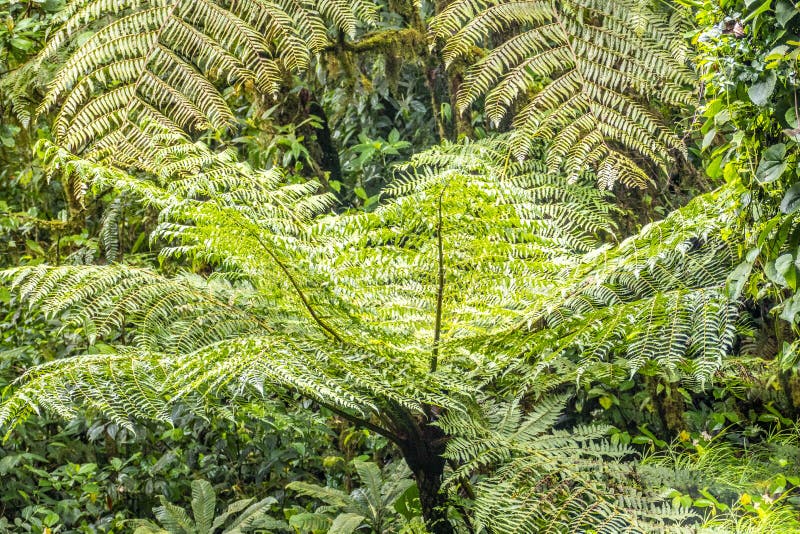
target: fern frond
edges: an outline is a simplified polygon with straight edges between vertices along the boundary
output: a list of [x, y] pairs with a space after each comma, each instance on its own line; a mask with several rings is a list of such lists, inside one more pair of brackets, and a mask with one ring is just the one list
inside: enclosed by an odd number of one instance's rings
[[103, 252], [107, 260], [112, 262], [117, 261], [119, 254], [119, 236], [120, 230], [119, 226], [122, 209], [122, 198], [118, 197], [108, 205], [101, 220], [101, 225], [99, 233], [99, 240], [103, 248]]
[[[280, 171], [253, 171], [229, 152], [213, 153], [201, 144], [175, 143], [162, 130], [163, 145], [150, 153], [160, 171], [154, 183], [73, 156], [58, 147], [44, 146], [49, 164], [145, 201], [161, 210], [161, 223], [153, 235], [165, 244], [161, 257], [190, 258], [219, 267], [218, 281], [183, 275], [171, 278], [123, 266], [72, 268], [33, 267], [7, 273], [14, 289], [29, 301], [51, 313], [65, 314], [68, 326], [80, 326], [91, 340], [103, 338], [124, 327], [148, 364], [169, 353], [181, 376], [163, 375], [148, 395], [178, 400], [195, 391], [259, 391], [273, 387], [289, 387], [327, 404], [369, 417], [399, 409], [418, 413], [425, 404], [464, 411], [464, 402], [483, 381], [502, 374], [526, 389], [562, 357], [573, 361], [563, 375], [540, 383], [570, 380], [604, 365], [632, 373], [652, 361], [668, 376], [702, 386], [722, 366], [722, 358], [735, 339], [738, 308], [723, 287], [736, 254], [719, 231], [735, 224], [735, 185], [703, 197], [616, 246], [600, 244], [614, 232], [610, 206], [590, 175], [580, 175], [576, 184], [549, 173], [543, 164], [511, 158], [507, 137], [460, 145], [444, 145], [415, 157], [388, 191], [395, 197], [371, 213], [319, 217], [330, 207], [330, 196], [317, 194], [316, 183], [283, 185]], [[443, 246], [444, 276], [439, 353], [441, 372], [430, 374], [430, 350], [439, 291], [437, 281], [439, 235]], [[26, 395], [37, 396], [22, 386], [16, 410], [27, 406]], [[120, 414], [164, 410], [145, 406], [132, 411], [111, 407]]]
[[467, 55], [476, 47], [487, 47], [489, 51], [469, 68], [458, 98], [458, 106], [464, 111], [484, 94], [487, 117], [496, 124], [519, 102], [526, 102], [514, 120], [515, 132], [512, 138], [516, 157], [522, 158], [530, 152], [532, 140], [540, 138], [551, 142], [546, 159], [551, 170], [563, 169], [572, 178], [588, 168], [596, 168], [601, 186], [609, 188], [618, 181], [630, 186], [642, 186], [649, 182], [646, 173], [633, 161], [632, 154], [644, 155], [664, 171], [672, 150], [683, 150], [681, 141], [650, 111], [647, 102], [655, 100], [674, 106], [691, 105], [693, 75], [684, 63], [686, 54], [675, 53], [682, 48], [680, 33], [672, 29], [667, 18], [631, 1], [581, 0], [567, 2], [533, 1], [486, 2], [475, 0], [460, 0], [450, 4], [431, 24], [432, 37], [444, 40], [443, 56], [448, 63]]
[[209, 130], [225, 131], [234, 124], [233, 114], [221, 94], [219, 86], [255, 87], [263, 93], [276, 93], [285, 71], [298, 71], [307, 68], [311, 56], [328, 44], [326, 30], [327, 24], [352, 35], [358, 23], [374, 21], [376, 8], [366, 0], [351, 3], [330, 1], [303, 3], [292, 1], [237, 0], [223, 3], [210, 0], [73, 0], [65, 10], [61, 26], [51, 36], [34, 64], [41, 64], [70, 45], [82, 30], [93, 31], [92, 35], [74, 48], [51, 82], [40, 109], [46, 110], [59, 105], [54, 127], [57, 142], [72, 152], [110, 160], [124, 166], [140, 166], [142, 154], [147, 155], [147, 144], [134, 145], [126, 139], [148, 122], [156, 122], [163, 129], [194, 135]]
[[648, 226], [616, 247], [587, 254], [584, 269], [576, 268], [574, 282], [566, 282], [558, 297], [542, 299], [530, 309], [527, 321], [531, 334], [518, 350], [543, 355], [537, 358], [544, 368], [549, 360], [559, 354], [579, 354], [577, 376], [601, 363], [622, 364], [628, 373], [634, 373], [647, 363], [655, 362], [670, 380], [684, 379], [689, 385], [703, 387], [722, 366], [724, 356], [734, 343], [741, 308], [726, 291], [726, 280], [738, 257], [733, 244], [718, 237], [737, 224], [735, 201], [741, 190], [733, 184], [711, 194], [698, 197], [686, 207], [675, 211], [665, 220]]
[[[625, 460], [633, 455], [633, 450], [606, 442], [607, 427], [575, 427], [569, 431], [552, 430], [557, 418], [563, 411], [568, 398], [562, 396], [544, 398], [529, 415], [524, 417], [517, 401], [505, 404], [482, 401], [479, 409], [466, 415], [450, 414], [438, 423], [455, 437], [448, 443], [446, 456], [461, 465], [451, 476], [450, 483], [490, 469], [493, 474], [480, 480], [475, 487], [476, 497], [474, 506], [476, 523], [491, 532], [635, 532], [691, 532], [691, 523], [697, 519], [694, 513], [665, 504], [656, 491], [650, 495], [637, 485], [634, 464]], [[482, 429], [476, 434], [475, 427]]]

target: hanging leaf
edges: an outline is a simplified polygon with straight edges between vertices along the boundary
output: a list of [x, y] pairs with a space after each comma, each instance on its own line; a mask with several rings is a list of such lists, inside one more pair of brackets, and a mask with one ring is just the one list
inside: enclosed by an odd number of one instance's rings
[[748, 90], [748, 95], [753, 103], [759, 106], [763, 106], [767, 103], [775, 88], [777, 77], [774, 72], [770, 71], [766, 75], [764, 80], [753, 85]]
[[786, 276], [790, 271], [793, 266], [794, 258], [791, 254], [787, 253], [782, 255], [775, 260], [767, 263], [765, 266], [765, 274], [770, 281], [781, 286], [788, 286], [789, 284]]
[[783, 28], [798, 12], [793, 3], [785, 0], [780, 0], [775, 7], [776, 20]]
[[784, 341], [782, 350], [778, 358], [779, 363], [782, 371], [786, 372], [795, 367], [800, 360], [800, 353], [798, 350], [798, 342], [796, 341], [790, 344]]
[[[800, 298], [798, 298], [798, 295], [794, 295], [783, 303], [782, 311], [779, 317], [791, 323], [795, 322], [795, 318], [800, 311]], [[781, 360], [783, 364], [783, 356]], [[788, 361], [788, 356], [786, 356], [786, 357]]]
[[741, 262], [731, 273], [726, 280], [726, 287], [729, 297], [734, 300], [739, 299], [749, 278], [756, 259], [760, 251], [757, 247], [748, 251], [745, 261]]
[[800, 206], [800, 182], [791, 187], [785, 194], [780, 205], [780, 209], [783, 213], [788, 214], [794, 213]]
[[771, 146], [765, 150], [756, 171], [756, 178], [761, 184], [770, 183], [780, 178], [788, 165], [785, 160], [786, 150], [786, 145], [782, 143]]

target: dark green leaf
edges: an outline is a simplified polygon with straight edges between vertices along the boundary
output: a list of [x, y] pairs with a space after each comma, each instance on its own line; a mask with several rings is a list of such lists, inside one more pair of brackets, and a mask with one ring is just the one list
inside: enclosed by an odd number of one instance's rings
[[797, 183], [786, 192], [780, 204], [780, 209], [783, 213], [788, 214], [794, 213], [798, 209], [800, 208], [800, 183]]
[[780, 178], [787, 166], [785, 159], [786, 151], [786, 145], [782, 143], [771, 146], [764, 151], [762, 158], [756, 170], [756, 179], [761, 183], [770, 183]]

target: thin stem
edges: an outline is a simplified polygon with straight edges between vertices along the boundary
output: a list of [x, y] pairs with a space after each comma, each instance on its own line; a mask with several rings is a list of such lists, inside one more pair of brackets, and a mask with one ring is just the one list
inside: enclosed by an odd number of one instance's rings
[[279, 268], [289, 281], [295, 291], [303, 306], [315, 322], [328, 334], [336, 341], [340, 343], [344, 343], [343, 338], [317, 314], [297, 281], [288, 268], [266, 244], [259, 234], [258, 229], [254, 229], [249, 225], [233, 219], [239, 223], [240, 227], [250, 230], [253, 237], [270, 258], [277, 264]]
[[447, 187], [448, 183], [444, 183], [438, 199], [437, 216], [437, 235], [438, 269], [437, 297], [435, 315], [434, 337], [433, 342], [432, 356], [430, 368], [430, 372], [436, 372], [438, 365], [439, 349], [441, 334], [443, 299], [445, 280], [444, 253], [442, 229], [442, 204], [443, 196]]
[[385, 437], [397, 445], [399, 445], [404, 441], [398, 435], [386, 429], [372, 423], [367, 420], [348, 413], [330, 404], [314, 399], [319, 405], [352, 423], [358, 426], [362, 426], [380, 435]]
[[327, 333], [335, 340], [340, 343], [345, 343], [339, 334], [319, 316], [311, 305], [307, 297], [300, 287], [298, 282], [285, 265], [277, 256], [273, 251], [269, 249], [258, 234], [253, 234], [259, 244], [270, 257], [278, 266], [289, 281], [307, 311], [315, 322]]

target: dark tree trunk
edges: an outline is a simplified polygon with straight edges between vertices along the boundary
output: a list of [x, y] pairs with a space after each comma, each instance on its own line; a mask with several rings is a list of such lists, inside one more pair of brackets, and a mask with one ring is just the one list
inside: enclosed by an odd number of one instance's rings
[[447, 517], [447, 497], [441, 492], [442, 480], [445, 463], [444, 453], [446, 437], [442, 431], [437, 427], [422, 423], [418, 428], [419, 432], [416, 438], [405, 441], [401, 446], [404, 457], [414, 475], [419, 491], [419, 495], [422, 512], [428, 531], [432, 534], [454, 534], [454, 529]]
[[342, 183], [342, 171], [337, 148], [333, 141], [326, 114], [321, 105], [317, 102], [312, 100], [309, 106], [309, 114], [316, 116], [321, 120], [321, 128], [316, 131], [316, 138], [322, 152], [322, 157], [320, 163], [323, 170], [329, 173], [329, 180], [334, 180]]
[[431, 534], [453, 534], [454, 530], [447, 517], [447, 506], [446, 497], [440, 492], [442, 483], [441, 474], [442, 467], [438, 475], [433, 471], [421, 471], [415, 472], [415, 476], [419, 490], [419, 495], [422, 512], [427, 528]]
[[468, 62], [462, 59], [451, 64], [448, 73], [448, 89], [452, 112], [454, 132], [454, 139], [458, 141], [463, 137], [474, 138], [474, 129], [471, 122], [470, 109], [463, 112], [457, 107], [457, 100], [463, 80], [463, 76], [468, 66]]

